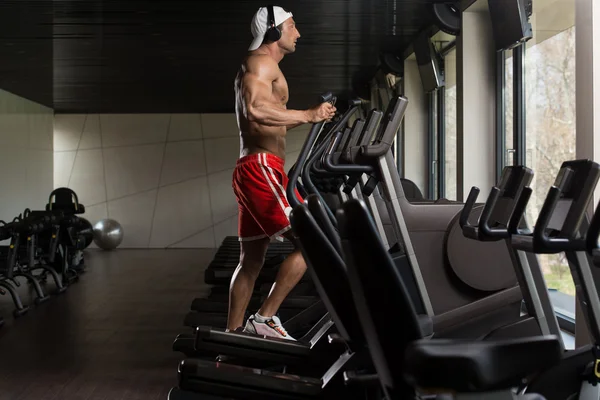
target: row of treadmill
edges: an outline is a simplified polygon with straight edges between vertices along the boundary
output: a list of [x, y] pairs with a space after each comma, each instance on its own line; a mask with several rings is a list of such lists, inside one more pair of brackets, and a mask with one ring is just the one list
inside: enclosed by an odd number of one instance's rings
[[[177, 369], [178, 384], [169, 391], [168, 399], [304, 399], [327, 398], [362, 399], [522, 399], [533, 400], [600, 399], [600, 320], [599, 271], [600, 206], [588, 221], [594, 190], [600, 177], [600, 165], [590, 160], [565, 160], [548, 192], [537, 221], [525, 220], [534, 171], [524, 166], [507, 166], [484, 202], [478, 200], [480, 190], [474, 186], [466, 202], [432, 201], [406, 195], [410, 187], [399, 175], [391, 148], [409, 103], [405, 96], [394, 97], [386, 109], [362, 114], [360, 101], [352, 101], [345, 112], [332, 122], [314, 124], [291, 171], [287, 196], [293, 209], [290, 218], [309, 270], [278, 311], [285, 327], [297, 341], [269, 338], [241, 332], [226, 332], [228, 285], [239, 258], [239, 245], [235, 237], [225, 239], [204, 277], [213, 286], [209, 295], [194, 300], [185, 321], [191, 332], [179, 334], [172, 347], [184, 356]], [[567, 350], [537, 256], [565, 252], [584, 319], [579, 322], [589, 334], [590, 344]], [[255, 312], [270, 289], [279, 264], [293, 248], [290, 243], [273, 242], [247, 312]], [[292, 193], [296, 186], [304, 196], [303, 204]], [[332, 94], [324, 94], [320, 101], [336, 101]]]

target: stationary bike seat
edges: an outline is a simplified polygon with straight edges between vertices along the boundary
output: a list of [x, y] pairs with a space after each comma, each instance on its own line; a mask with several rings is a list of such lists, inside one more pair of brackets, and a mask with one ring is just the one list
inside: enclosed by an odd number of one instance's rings
[[446, 339], [423, 339], [413, 342], [407, 347], [405, 363], [408, 378], [419, 387], [447, 389], [458, 392], [478, 392], [504, 389], [519, 385], [525, 377], [554, 365], [560, 361], [562, 354], [558, 338], [554, 335], [489, 341], [473, 341]]

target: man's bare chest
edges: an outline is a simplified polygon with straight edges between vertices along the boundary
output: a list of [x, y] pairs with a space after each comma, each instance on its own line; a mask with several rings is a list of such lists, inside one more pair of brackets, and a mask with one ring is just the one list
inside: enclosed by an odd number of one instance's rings
[[273, 82], [273, 99], [278, 102], [284, 105], [287, 103], [289, 95], [288, 87], [287, 82], [283, 76], [282, 76]]

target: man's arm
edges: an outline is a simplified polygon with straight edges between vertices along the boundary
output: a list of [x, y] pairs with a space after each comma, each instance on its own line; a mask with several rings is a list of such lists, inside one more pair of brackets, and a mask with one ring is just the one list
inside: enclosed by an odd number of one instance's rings
[[286, 126], [286, 129], [289, 130], [290, 130], [296, 127], [305, 124], [303, 123], [297, 123], [295, 124], [291, 124]]
[[305, 110], [294, 110], [288, 109], [279, 104], [273, 103], [271, 99], [272, 91], [272, 83], [278, 74], [278, 67], [275, 61], [266, 56], [264, 57], [254, 57], [248, 61], [247, 71], [244, 76], [243, 87], [243, 93], [246, 117], [249, 121], [258, 123], [263, 125], [280, 126], [292, 127], [311, 122], [309, 112]]

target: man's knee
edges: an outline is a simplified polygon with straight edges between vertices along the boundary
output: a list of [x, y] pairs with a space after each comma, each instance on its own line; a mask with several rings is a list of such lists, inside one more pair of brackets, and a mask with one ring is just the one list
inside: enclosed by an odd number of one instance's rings
[[240, 261], [240, 268], [243, 272], [256, 278], [259, 274], [261, 270], [264, 263], [264, 259], [253, 259], [246, 257], [242, 257]]
[[294, 257], [294, 262], [299, 268], [306, 269], [306, 261], [304, 260], [304, 256], [302, 252], [299, 238], [290, 230], [283, 235], [288, 240], [293, 243], [294, 249], [292, 253], [288, 257]]
[[268, 238], [254, 241], [244, 242], [241, 243], [240, 260], [240, 269], [246, 273], [256, 278], [260, 272], [265, 261], [265, 257], [269, 242]]

